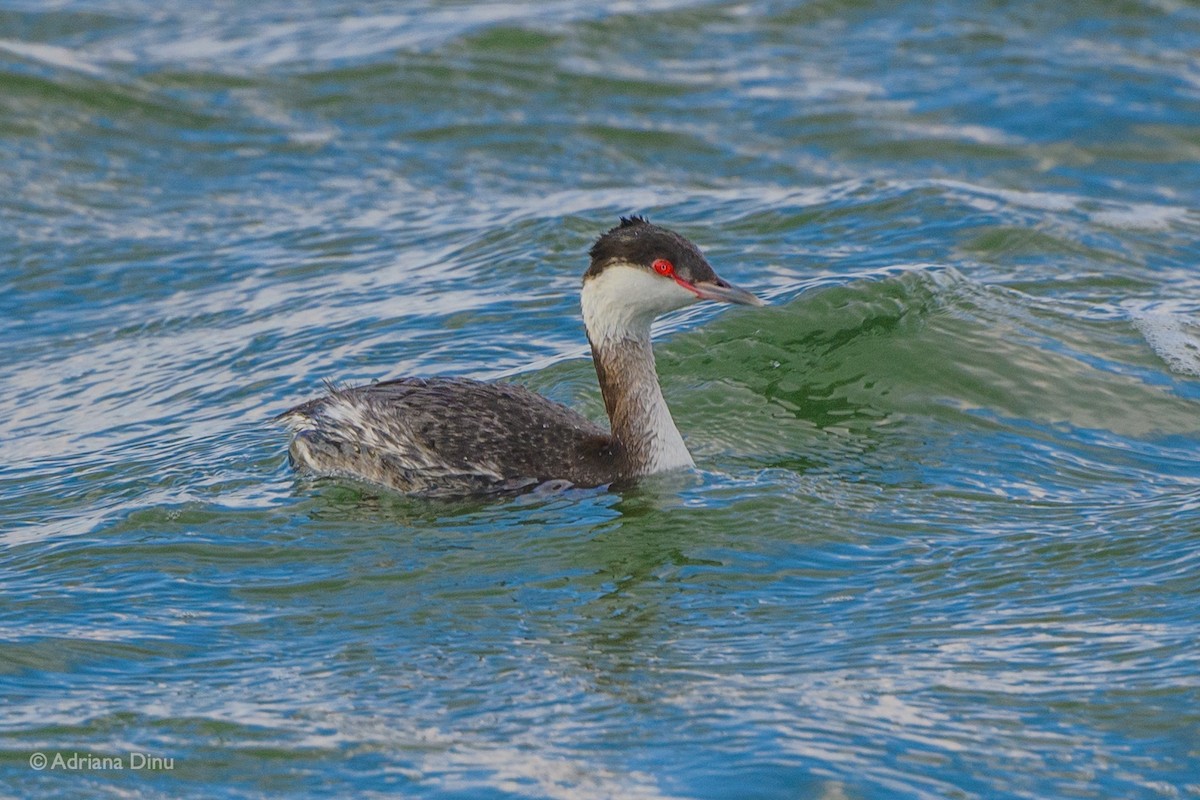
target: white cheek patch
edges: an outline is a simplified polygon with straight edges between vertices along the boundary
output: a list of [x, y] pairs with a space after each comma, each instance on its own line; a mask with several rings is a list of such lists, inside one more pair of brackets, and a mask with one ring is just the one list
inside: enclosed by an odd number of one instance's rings
[[657, 317], [670, 311], [692, 304], [700, 299], [694, 292], [680, 285], [672, 278], [660, 276], [633, 265], [615, 264], [609, 266], [597, 276], [586, 280], [581, 295], [581, 304], [585, 325], [593, 342], [634, 338], [648, 335], [651, 322]]

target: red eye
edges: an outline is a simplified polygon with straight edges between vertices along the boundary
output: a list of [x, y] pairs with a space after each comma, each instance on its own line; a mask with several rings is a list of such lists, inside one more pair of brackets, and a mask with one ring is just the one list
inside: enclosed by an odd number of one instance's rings
[[674, 272], [674, 266], [669, 260], [660, 258], [655, 260], [652, 264], [652, 268], [659, 274], [665, 276], [671, 276]]

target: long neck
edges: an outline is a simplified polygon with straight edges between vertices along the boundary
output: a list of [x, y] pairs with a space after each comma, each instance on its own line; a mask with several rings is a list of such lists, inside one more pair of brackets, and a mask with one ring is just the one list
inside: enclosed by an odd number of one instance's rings
[[607, 314], [609, 304], [588, 297], [585, 290], [584, 318], [598, 379], [618, 451], [632, 474], [648, 474], [693, 465], [693, 461], [673, 420], [659, 386], [650, 336], [650, 316], [634, 317]]

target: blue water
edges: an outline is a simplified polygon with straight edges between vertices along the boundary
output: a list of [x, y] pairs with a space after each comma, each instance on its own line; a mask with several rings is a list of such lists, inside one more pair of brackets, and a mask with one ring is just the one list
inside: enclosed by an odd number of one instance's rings
[[[1188, 798], [1200, 793], [1200, 6], [1175, 0], [1045, 3], [692, 2], [604, 3], [217, 3], [9, 0], [0, 7], [0, 797], [23, 798], [873, 798]], [[322, 384], [440, 373], [515, 380], [603, 419], [578, 315], [577, 290], [591, 240], [623, 214], [642, 213], [695, 239], [722, 275], [770, 300], [766, 310], [693, 307], [657, 329], [663, 387], [699, 468], [616, 491], [574, 490], [491, 503], [429, 503], [292, 474], [273, 415], [322, 391]]]

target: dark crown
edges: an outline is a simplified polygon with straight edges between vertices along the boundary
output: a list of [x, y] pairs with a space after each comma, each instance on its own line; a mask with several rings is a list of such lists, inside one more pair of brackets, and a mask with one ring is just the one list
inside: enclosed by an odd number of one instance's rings
[[715, 273], [701, 252], [691, 241], [679, 234], [651, 223], [641, 216], [620, 217], [620, 223], [599, 237], [590, 250], [591, 263], [584, 277], [585, 281], [596, 276], [613, 264], [628, 264], [652, 271], [652, 264], [659, 259], [666, 259], [674, 266], [675, 274], [691, 283], [716, 280]]

